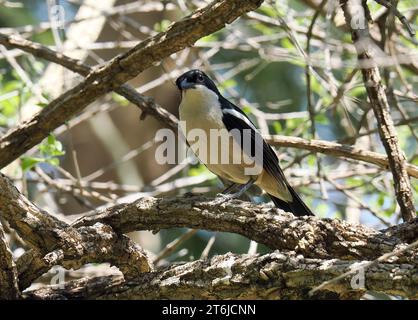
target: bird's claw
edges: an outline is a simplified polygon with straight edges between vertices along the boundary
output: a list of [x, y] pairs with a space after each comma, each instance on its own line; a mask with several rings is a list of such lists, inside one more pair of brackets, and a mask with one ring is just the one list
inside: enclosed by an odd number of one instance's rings
[[233, 196], [232, 198], [230, 194], [225, 194], [219, 193], [215, 199], [214, 200], [214, 204], [216, 205], [220, 205], [234, 198]]

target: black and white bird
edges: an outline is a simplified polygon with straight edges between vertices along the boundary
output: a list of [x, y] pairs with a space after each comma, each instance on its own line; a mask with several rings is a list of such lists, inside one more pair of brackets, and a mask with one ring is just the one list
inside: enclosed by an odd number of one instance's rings
[[[276, 153], [269, 144], [263, 139], [255, 126], [242, 110], [221, 95], [215, 84], [204, 72], [195, 69], [185, 73], [176, 80], [176, 84], [182, 95], [179, 111], [180, 120], [183, 124], [182, 130], [189, 145], [199, 159], [206, 165], [208, 169], [221, 178], [233, 183], [224, 193], [222, 199], [227, 200], [240, 196], [254, 184], [258, 186], [268, 194], [276, 206], [297, 216], [314, 215], [289, 184], [282, 171]], [[227, 139], [217, 143], [211, 144], [212, 132], [222, 132], [227, 135]], [[199, 136], [200, 141], [196, 142], [197, 131], [205, 134]], [[239, 156], [245, 161], [236, 161], [235, 156]], [[258, 165], [260, 170], [249, 170], [251, 166], [256, 169]], [[245, 143], [245, 137], [249, 137], [250, 143]], [[239, 189], [234, 194], [230, 191], [235, 189]], [[226, 162], [222, 157], [227, 154]], [[253, 164], [247, 159], [254, 159]], [[204, 151], [205, 147], [209, 147]], [[219, 161], [211, 161], [215, 159]]]

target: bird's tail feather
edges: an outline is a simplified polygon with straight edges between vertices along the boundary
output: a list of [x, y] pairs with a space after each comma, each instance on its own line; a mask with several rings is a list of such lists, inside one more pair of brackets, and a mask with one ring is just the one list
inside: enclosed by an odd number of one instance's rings
[[292, 196], [293, 200], [292, 202], [287, 202], [275, 197], [271, 195], [270, 196], [275, 206], [283, 210], [288, 212], [292, 212], [295, 216], [314, 216], [314, 214], [302, 200], [296, 192], [292, 187], [288, 185], [288, 189]]

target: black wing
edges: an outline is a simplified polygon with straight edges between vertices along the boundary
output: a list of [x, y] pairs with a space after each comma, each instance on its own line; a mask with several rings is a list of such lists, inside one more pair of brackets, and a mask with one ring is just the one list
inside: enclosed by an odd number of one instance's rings
[[[270, 145], [267, 144], [258, 131], [255, 126], [242, 110], [226, 99], [222, 97], [220, 98], [220, 102], [223, 112], [223, 120], [224, 124], [228, 130], [238, 129], [241, 133], [241, 141], [239, 141], [240, 145], [244, 146], [243, 140], [244, 134], [243, 135], [244, 129], [251, 131], [251, 150], [243, 150], [251, 157], [257, 156], [254, 153], [258, 150], [262, 150], [262, 155], [263, 167], [271, 176], [275, 177], [278, 183], [282, 185], [288, 185], [287, 181], [279, 165], [279, 162], [276, 154]], [[255, 145], [262, 142], [262, 146]]]
[[[276, 206], [288, 212], [292, 212], [297, 216], [302, 216], [306, 215], [311, 216], [315, 216], [312, 212], [289, 184], [286, 179], [282, 170], [281, 170], [277, 156], [271, 146], [267, 144], [258, 131], [255, 126], [242, 110], [226, 99], [221, 96], [220, 102], [223, 112], [223, 120], [224, 124], [228, 130], [238, 129], [241, 133], [241, 138], [238, 142], [242, 147], [243, 145], [243, 133], [244, 129], [249, 129], [251, 132], [251, 150], [245, 150], [245, 147], [242, 148], [246, 153], [252, 157], [257, 156], [253, 154], [258, 150], [262, 150], [262, 156], [263, 168], [270, 176], [274, 177], [277, 182], [279, 187], [289, 191], [292, 197], [292, 202], [287, 202], [282, 200], [271, 195], [270, 196]], [[262, 142], [262, 146], [258, 146], [255, 144]]]

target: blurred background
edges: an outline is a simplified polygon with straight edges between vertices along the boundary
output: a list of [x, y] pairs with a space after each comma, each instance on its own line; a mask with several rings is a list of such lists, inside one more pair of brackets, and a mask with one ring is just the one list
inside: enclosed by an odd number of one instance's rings
[[[258, 126], [263, 134], [281, 135], [338, 142], [384, 154], [358, 66], [354, 47], [337, 1], [296, 0], [264, 1], [261, 8], [244, 16], [224, 29], [200, 40], [193, 47], [182, 50], [143, 72], [129, 83], [140, 93], [153, 98], [160, 105], [177, 116], [180, 96], [174, 82], [179, 75], [191, 68], [202, 68], [217, 82], [223, 94], [243, 109]], [[143, 118], [139, 109], [117, 94], [112, 93], [102, 97], [54, 132], [39, 145], [3, 170], [30, 199], [61, 219], [71, 221], [80, 215], [113, 203], [131, 201], [145, 195], [164, 197], [179, 195], [189, 192], [215, 195], [223, 189], [222, 183], [201, 164], [158, 165], [155, 159], [155, 132], [166, 126], [149, 115]], [[205, 1], [38, 0], [16, 1], [0, 0], [0, 33], [22, 37], [42, 44], [71, 57], [79, 59], [91, 66], [99, 66], [136, 45], [140, 41], [167, 29], [169, 25], [209, 2]], [[320, 217], [338, 218], [380, 229], [398, 223], [400, 216], [394, 193], [391, 173], [374, 165], [350, 159], [344, 159], [300, 149], [277, 147], [278, 156], [286, 175], [313, 211]], [[418, 53], [414, 41], [391, 13], [373, 1], [368, 1], [374, 23], [371, 28], [383, 78], [401, 146], [409, 162], [418, 166], [418, 110], [417, 105]], [[29, 118], [55, 98], [78, 83], [82, 77], [60, 66], [32, 56], [16, 49], [8, 50], [0, 45], [0, 134]], [[268, 252], [268, 248], [251, 244], [249, 240], [238, 235], [178, 229], [157, 232], [135, 232], [129, 236], [154, 255], [160, 265], [175, 261], [187, 261], [223, 253]], [[418, 7], [414, 0], [399, 2], [398, 9], [416, 26]], [[108, 273], [117, 271], [102, 265], [91, 265], [80, 271], [67, 272], [68, 277], [79, 277], [81, 273]], [[8, 229], [8, 235], [16, 257], [22, 254], [27, 247], [12, 230]], [[252, 201], [267, 202], [266, 198], [255, 187], [250, 193]], [[417, 204], [418, 185], [416, 178], [411, 179]], [[55, 267], [44, 280], [54, 275]]]

